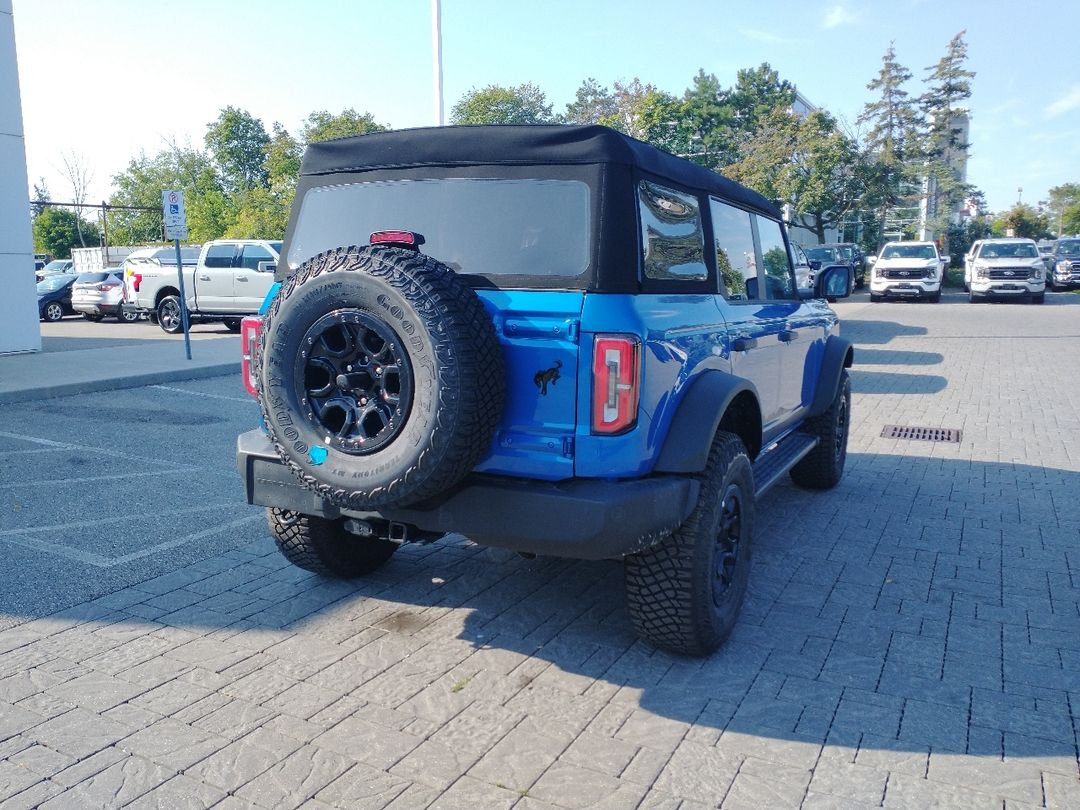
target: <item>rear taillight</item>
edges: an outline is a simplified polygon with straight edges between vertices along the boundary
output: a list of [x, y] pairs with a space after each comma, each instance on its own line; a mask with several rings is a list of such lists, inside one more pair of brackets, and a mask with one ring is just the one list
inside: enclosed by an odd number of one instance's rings
[[630, 429], [636, 423], [640, 377], [640, 344], [636, 337], [621, 335], [597, 335], [594, 342], [593, 367], [592, 432], [602, 434], [617, 434]]
[[385, 245], [410, 249], [418, 251], [420, 245], [425, 242], [424, 237], [420, 234], [408, 231], [391, 230], [373, 232], [369, 238], [369, 244], [374, 245]]
[[135, 292], [139, 292], [142, 279], [142, 274], [134, 273], [132, 276], [132, 285]]
[[120, 286], [120, 284], [116, 282], [112, 282], [108, 283], [103, 283], [97, 286], [97, 290], [102, 292], [106, 292], [114, 289]]
[[249, 316], [241, 320], [242, 375], [245, 388], [253, 397], [258, 397], [258, 393], [256, 376], [257, 370], [257, 362], [255, 355], [262, 329], [262, 318], [255, 316]]

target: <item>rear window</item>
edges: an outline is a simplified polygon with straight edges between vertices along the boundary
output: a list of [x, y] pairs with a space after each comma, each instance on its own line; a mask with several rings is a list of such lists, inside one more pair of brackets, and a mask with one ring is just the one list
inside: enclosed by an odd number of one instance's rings
[[590, 190], [586, 183], [574, 180], [445, 178], [435, 179], [383, 181], [313, 188], [305, 194], [288, 255], [289, 266], [295, 270], [302, 262], [325, 250], [366, 242], [373, 231], [406, 230], [423, 235], [422, 251], [461, 273], [488, 276], [532, 276], [577, 277], [588, 269], [590, 250]]
[[76, 280], [76, 284], [93, 283], [101, 283], [110, 277], [113, 274], [109, 272], [93, 272], [89, 273], [84, 273], [79, 275]]

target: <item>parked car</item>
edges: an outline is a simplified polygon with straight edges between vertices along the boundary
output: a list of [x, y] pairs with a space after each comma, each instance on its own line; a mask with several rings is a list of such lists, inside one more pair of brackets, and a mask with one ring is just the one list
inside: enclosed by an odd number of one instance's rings
[[139, 314], [132, 310], [125, 310], [123, 306], [123, 267], [115, 267], [99, 271], [79, 274], [72, 288], [72, 305], [75, 311], [83, 314], [84, 318], [94, 321], [99, 321], [106, 317], [115, 317], [118, 321], [129, 323], [139, 320]]
[[755, 510], [761, 494], [786, 475], [802, 488], [829, 489], [842, 478], [850, 420], [852, 347], [825, 299], [851, 293], [846, 268], [825, 269], [805, 293], [797, 289], [793, 256], [781, 213], [769, 200], [725, 177], [602, 126], [473, 126], [386, 132], [308, 145], [276, 279], [257, 317], [243, 319], [244, 384], [261, 403], [261, 426], [238, 437], [237, 458], [248, 502], [268, 507], [269, 527], [282, 554], [293, 564], [323, 574], [355, 578], [375, 571], [403, 542], [432, 540], [456, 531], [481, 544], [568, 558], [623, 560], [629, 616], [642, 637], [679, 653], [708, 654], [732, 631], [748, 582]]
[[[189, 320], [194, 321], [223, 321], [230, 330], [239, 332], [241, 317], [256, 313], [273, 282], [281, 245], [281, 241], [228, 239], [209, 242], [203, 245], [195, 265], [184, 264], [185, 296]], [[164, 259], [156, 267], [151, 263], [127, 276], [125, 299], [127, 308], [153, 316], [164, 331], [172, 334], [182, 330], [179, 286], [173, 257], [171, 264], [165, 264]]]
[[861, 288], [865, 282], [865, 272], [861, 255], [855, 253], [856, 245], [835, 243], [809, 246], [805, 248], [806, 255], [812, 265], [820, 269], [839, 265], [849, 268], [852, 286]]
[[65, 315], [71, 315], [75, 314], [72, 304], [72, 287], [77, 277], [72, 274], [60, 272], [49, 275], [37, 284], [39, 312], [39, 319], [52, 322], [61, 320]]
[[940, 300], [942, 278], [946, 260], [940, 256], [935, 243], [927, 241], [889, 242], [883, 246], [875, 262], [870, 287], [870, 302], [877, 302], [885, 298], [925, 298], [933, 302]]
[[74, 272], [74, 264], [69, 258], [65, 260], [53, 260], [43, 266], [40, 270], [36, 270], [37, 281], [40, 281], [47, 276], [66, 273], [70, 274]]
[[1048, 277], [1047, 282], [1051, 290], [1062, 290], [1080, 286], [1080, 237], [1060, 238], [1055, 241], [1052, 256], [1052, 270]]
[[1033, 240], [1020, 238], [999, 238], [978, 240], [965, 257], [964, 279], [971, 303], [992, 298], [1023, 298], [1035, 304], [1043, 304], [1045, 291], [1045, 264]]

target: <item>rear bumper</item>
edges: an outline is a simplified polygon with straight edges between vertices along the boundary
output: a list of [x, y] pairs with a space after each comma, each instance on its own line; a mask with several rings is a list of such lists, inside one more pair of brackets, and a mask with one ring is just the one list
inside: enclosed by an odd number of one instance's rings
[[244, 483], [248, 503], [291, 510], [332, 519], [343, 517], [369, 518], [376, 516], [431, 532], [460, 533], [481, 544], [523, 552], [578, 559], [604, 559], [621, 557], [643, 550], [683, 523], [697, 502], [699, 483], [690, 477], [662, 476], [616, 481], [585, 479], [551, 482], [474, 474], [448, 496], [434, 503], [368, 512], [343, 511], [304, 487], [282, 463], [265, 434], [256, 429], [238, 436], [237, 465]]
[[73, 302], [73, 309], [77, 312], [84, 314], [108, 316], [113, 316], [119, 313], [121, 306], [120, 304], [108, 304], [97, 302], [90, 302], [80, 301], [78, 302]]

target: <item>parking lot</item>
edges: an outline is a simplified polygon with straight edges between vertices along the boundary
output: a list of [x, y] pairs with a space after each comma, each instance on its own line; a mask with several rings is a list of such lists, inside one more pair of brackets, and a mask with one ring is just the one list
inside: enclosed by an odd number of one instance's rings
[[[675, 657], [635, 638], [625, 611], [619, 563], [531, 559], [473, 546], [460, 537], [400, 549], [388, 565], [364, 581], [333, 582], [291, 567], [277, 554], [260, 510], [246, 505], [234, 463], [235, 435], [254, 426], [258, 410], [236, 374], [4, 405], [0, 441], [0, 807], [441, 808], [773, 808], [1080, 808], [1077, 736], [1080, 700], [1080, 294], [1048, 293], [1045, 305], [969, 304], [965, 295], [948, 291], [939, 303], [869, 303], [865, 291], [835, 306], [856, 349], [849, 465], [838, 488], [821, 494], [778, 484], [758, 505], [758, 531], [750, 591], [735, 633], [718, 653], [704, 660]], [[959, 442], [885, 438], [889, 425], [957, 429]], [[152, 328], [67, 322], [42, 329], [97, 331], [108, 342], [114, 330]]]

